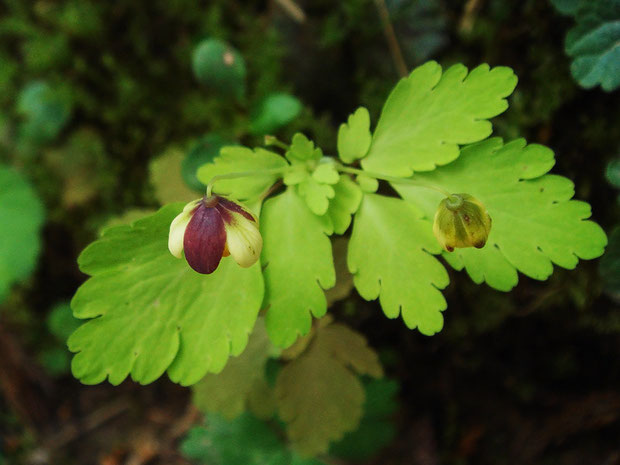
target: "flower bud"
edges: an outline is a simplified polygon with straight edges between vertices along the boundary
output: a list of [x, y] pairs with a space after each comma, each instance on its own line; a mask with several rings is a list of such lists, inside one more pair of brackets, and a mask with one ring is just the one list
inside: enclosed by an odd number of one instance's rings
[[262, 237], [259, 231], [257, 218], [243, 206], [219, 196], [213, 196], [208, 198], [198, 199], [187, 204], [184, 209], [171, 223], [169, 237], [169, 250], [176, 258], [181, 258], [184, 250], [186, 259], [191, 268], [200, 273], [209, 274], [216, 270], [222, 258], [231, 255], [238, 264], [243, 267], [248, 267], [254, 264], [259, 259], [262, 248]]
[[456, 248], [474, 247], [479, 248], [484, 247], [491, 229], [491, 219], [486, 210], [485, 206], [478, 200], [469, 194], [462, 193], [460, 194], [453, 194], [442, 200], [438, 207], [434, 220], [433, 232], [439, 243], [446, 251], [451, 252]]

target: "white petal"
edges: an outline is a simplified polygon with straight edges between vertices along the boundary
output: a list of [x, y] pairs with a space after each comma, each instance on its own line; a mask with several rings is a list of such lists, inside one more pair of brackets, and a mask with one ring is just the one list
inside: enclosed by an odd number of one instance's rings
[[263, 242], [257, 223], [249, 220], [240, 214], [231, 212], [231, 216], [235, 219], [230, 223], [225, 222], [226, 234], [226, 243], [229, 253], [240, 266], [246, 268], [251, 266], [259, 260], [262, 249]]
[[188, 203], [180, 214], [175, 217], [170, 226], [168, 246], [172, 255], [178, 258], [182, 258], [184, 235], [185, 231], [188, 224], [191, 219], [194, 208], [198, 205], [201, 199], [196, 200]]

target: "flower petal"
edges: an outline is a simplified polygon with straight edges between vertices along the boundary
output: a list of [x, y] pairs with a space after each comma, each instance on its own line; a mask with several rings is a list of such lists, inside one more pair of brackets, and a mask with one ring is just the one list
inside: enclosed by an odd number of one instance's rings
[[262, 250], [263, 241], [257, 223], [249, 220], [245, 217], [238, 213], [229, 213], [230, 218], [225, 218], [224, 222], [226, 230], [226, 243], [229, 253], [239, 265], [246, 268], [251, 266], [258, 261]]
[[217, 209], [212, 207], [205, 207], [204, 203], [201, 203], [194, 213], [185, 231], [184, 238], [184, 242], [185, 256], [188, 263], [195, 271], [205, 274], [211, 274], [218, 266], [223, 254], [226, 242], [226, 232], [221, 215]]
[[187, 225], [191, 219], [193, 212], [202, 199], [198, 199], [188, 203], [180, 214], [175, 217], [170, 226], [168, 247], [172, 255], [178, 258], [182, 258], [183, 246], [183, 239]]

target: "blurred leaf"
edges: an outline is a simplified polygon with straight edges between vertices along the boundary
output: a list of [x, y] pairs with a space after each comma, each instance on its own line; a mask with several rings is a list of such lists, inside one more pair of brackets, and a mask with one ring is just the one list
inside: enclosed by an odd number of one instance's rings
[[230, 423], [215, 415], [209, 415], [206, 427], [195, 427], [191, 429], [181, 445], [181, 452], [189, 459], [205, 465], [325, 465], [318, 461], [300, 459], [281, 442], [276, 433], [265, 423], [246, 413]]
[[60, 147], [46, 151], [44, 159], [57, 176], [63, 180], [63, 187], [62, 200], [65, 207], [69, 208], [85, 204], [104, 191], [111, 189], [116, 183], [116, 177], [110, 166], [109, 158], [106, 152], [104, 144], [97, 132], [86, 128], [81, 128], [71, 133], [68, 141]]
[[316, 335], [306, 351], [286, 365], [279, 374], [276, 383], [276, 393], [279, 415], [287, 425], [287, 433], [296, 450], [305, 456], [314, 456], [327, 451], [331, 441], [342, 439], [344, 433], [355, 430], [362, 416], [362, 407], [365, 397], [363, 387], [355, 372], [376, 377], [382, 376], [382, 370], [375, 352], [367, 346], [366, 341], [362, 335], [341, 324], [332, 324], [316, 330]]
[[69, 302], [62, 302], [55, 305], [47, 316], [47, 326], [50, 333], [56, 337], [64, 345], [72, 333], [80, 326], [81, 322], [73, 316]]
[[130, 226], [119, 226], [106, 230], [102, 237], [86, 248], [78, 259], [81, 271], [91, 276], [78, 290], [71, 303], [76, 318], [87, 319], [69, 339], [69, 349], [76, 353], [72, 363], [73, 375], [87, 385], [107, 380], [117, 386], [129, 375], [136, 381], [144, 384], [152, 382], [167, 370], [170, 379], [183, 385], [195, 384], [208, 373], [221, 372], [231, 355], [239, 355], [245, 348], [263, 299], [263, 281], [259, 264], [242, 269], [230, 257], [223, 259], [214, 274], [204, 275], [194, 272], [184, 260], [173, 257], [168, 250], [168, 235], [171, 222], [183, 208], [182, 203], [165, 206], [154, 214], [137, 221]]
[[83, 37], [95, 36], [102, 31], [102, 5], [92, 1], [78, 0], [68, 0], [63, 3], [55, 19], [56, 24], [63, 30], [72, 35]]
[[448, 26], [448, 10], [440, 0], [386, 0], [386, 4], [398, 38], [407, 61], [411, 63], [420, 63], [432, 57], [449, 43]]
[[14, 283], [24, 279], [34, 271], [40, 248], [40, 231], [44, 218], [43, 206], [36, 193], [27, 181], [15, 171], [5, 166], [0, 165], [0, 235], [1, 239], [0, 244], [0, 302], [4, 299], [10, 286]]
[[292, 188], [288, 188], [284, 193], [268, 199], [265, 203], [260, 218], [260, 224], [264, 242], [261, 260], [264, 269], [265, 289], [266, 325], [271, 340], [276, 346], [285, 348], [294, 343], [298, 336], [307, 334], [311, 329], [312, 316], [319, 317], [324, 315], [327, 308], [324, 290], [334, 286], [335, 275], [330, 241], [326, 234], [326, 224], [308, 209], [303, 200]]
[[62, 65], [70, 59], [70, 49], [67, 37], [61, 34], [48, 34], [39, 35], [29, 39], [22, 44], [22, 52], [25, 63], [28, 69], [35, 72], [43, 72]]
[[149, 169], [150, 179], [155, 191], [155, 196], [162, 205], [167, 203], [181, 201], [188, 202], [200, 197], [200, 194], [189, 188], [185, 182], [182, 175], [182, 164], [185, 157], [184, 152], [177, 148], [170, 148], [162, 154], [150, 162]]
[[346, 434], [342, 440], [332, 445], [330, 449], [330, 454], [349, 460], [361, 462], [371, 459], [394, 439], [396, 435], [396, 428], [391, 418], [398, 407], [395, 397], [398, 390], [398, 384], [395, 380], [379, 379], [365, 382], [366, 400], [364, 406], [364, 415], [356, 431]]
[[295, 119], [301, 111], [302, 105], [298, 99], [291, 95], [283, 93], [272, 93], [263, 98], [252, 112], [249, 130], [252, 134], [261, 135], [273, 133]]
[[45, 81], [33, 81], [26, 85], [19, 94], [17, 104], [17, 112], [26, 118], [20, 129], [20, 135], [26, 143], [36, 145], [52, 141], [57, 136], [67, 123], [71, 114], [71, 107], [70, 98], [61, 90], [52, 88]]
[[620, 48], [618, 44], [620, 40], [620, 0], [581, 0], [577, 6], [575, 2], [559, 1], [555, 0], [554, 4], [561, 12], [572, 15], [578, 23], [567, 33], [565, 46], [566, 52], [574, 60], [571, 64], [571, 72], [576, 81], [583, 87], [587, 89], [600, 85], [602, 89], [609, 92], [614, 90], [620, 86]]
[[71, 355], [65, 345], [61, 346], [55, 346], [44, 350], [39, 354], [39, 359], [45, 370], [52, 376], [60, 376], [69, 373], [70, 369]]
[[443, 73], [440, 65], [431, 61], [417, 68], [407, 77], [400, 80], [387, 99], [376, 127], [368, 155], [361, 161], [363, 169], [396, 176], [408, 177], [415, 171], [427, 171], [455, 160], [459, 155], [459, 145], [478, 141], [486, 138], [492, 133], [492, 125], [487, 119], [505, 111], [508, 106], [506, 99], [516, 87], [517, 79], [512, 70], [506, 67], [496, 67], [491, 70], [487, 64], [479, 66], [469, 72], [465, 66], [459, 64], [450, 67]]
[[607, 165], [605, 175], [609, 183], [616, 188], [620, 189], [620, 157], [610, 161]]
[[208, 374], [198, 383], [192, 387], [194, 404], [204, 413], [217, 413], [229, 420], [236, 418], [246, 410], [246, 405], [254, 387], [262, 388], [259, 384], [264, 381], [265, 371], [265, 364], [272, 349], [264, 324], [264, 320], [259, 318], [250, 336], [247, 346], [241, 355], [230, 359], [222, 372], [215, 374]]
[[182, 175], [185, 182], [189, 187], [197, 191], [205, 191], [206, 185], [199, 180], [197, 176], [198, 169], [205, 164], [212, 163], [219, 154], [221, 148], [225, 146], [235, 145], [235, 143], [227, 140], [218, 134], [207, 134], [198, 141], [191, 149], [185, 158], [182, 163]]
[[620, 226], [616, 226], [609, 235], [609, 244], [605, 253], [602, 257], [599, 264], [599, 271], [602, 278], [604, 289], [608, 293], [618, 301], [620, 301]]
[[245, 93], [245, 82], [246, 72], [245, 61], [238, 51], [226, 43], [218, 39], [206, 39], [199, 43], [194, 51], [192, 60], [194, 73], [197, 79], [203, 84], [212, 88], [225, 96], [233, 96], [239, 99], [243, 98]]

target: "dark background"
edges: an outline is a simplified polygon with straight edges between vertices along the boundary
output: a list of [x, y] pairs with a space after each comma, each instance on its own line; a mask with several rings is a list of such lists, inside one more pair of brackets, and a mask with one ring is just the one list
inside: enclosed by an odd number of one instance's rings
[[[334, 153], [337, 127], [359, 104], [367, 107], [376, 123], [382, 104], [399, 76], [388, 46], [376, 5], [372, 0], [299, 0], [306, 19], [297, 22], [275, 1], [196, 0], [36, 1], [6, 0], [0, 3], [1, 115], [6, 125], [0, 139], [0, 160], [18, 167], [31, 181], [46, 205], [47, 217], [38, 267], [31, 279], [15, 287], [0, 309], [0, 463], [131, 464], [187, 463], [177, 451], [178, 440], [199, 417], [189, 402], [188, 390], [162, 379], [144, 388], [127, 382], [116, 388], [106, 385], [84, 387], [64, 370], [51, 370], [43, 354], [54, 344], [45, 322], [51, 307], [70, 298], [85, 277], [77, 268], [76, 257], [110, 218], [134, 208], [157, 208], [158, 200], [149, 176], [149, 162], [175, 144], [185, 148], [210, 131], [251, 146], [262, 142], [246, 132], [249, 106], [266, 92], [283, 89], [298, 97], [305, 105], [300, 117], [278, 134], [284, 141], [301, 129], [329, 153]], [[508, 295], [472, 283], [464, 273], [451, 272], [444, 331], [430, 338], [384, 317], [377, 303], [367, 303], [355, 294], [332, 309], [337, 318], [360, 330], [380, 353], [388, 375], [401, 383], [397, 439], [372, 464], [620, 464], [620, 312], [599, 271], [599, 260], [581, 262], [575, 271], [557, 270], [546, 283], [520, 276], [519, 285]], [[617, 193], [603, 176], [608, 162], [618, 155], [620, 146], [620, 93], [581, 89], [570, 75], [570, 59], [564, 54], [564, 37], [575, 21], [558, 13], [548, 1], [454, 0], [391, 0], [386, 3], [408, 69], [432, 58], [446, 66], [460, 61], [470, 68], [484, 62], [513, 67], [520, 80], [507, 112], [494, 120], [495, 133], [509, 140], [519, 137], [551, 147], [557, 155], [553, 172], [569, 177], [576, 183], [576, 198], [591, 202], [594, 219], [609, 233], [618, 221]], [[197, 82], [192, 73], [191, 56], [194, 46], [205, 37], [219, 37], [235, 46], [247, 62], [247, 101], [223, 98]], [[22, 117], [16, 109], [16, 97], [25, 85], [40, 78], [69, 94], [72, 115], [55, 139], [33, 146], [16, 131]], [[85, 134], [77, 145], [89, 156], [72, 156], [70, 140], [77, 134]], [[78, 19], [65, 12], [77, 5], [82, 9]]]

